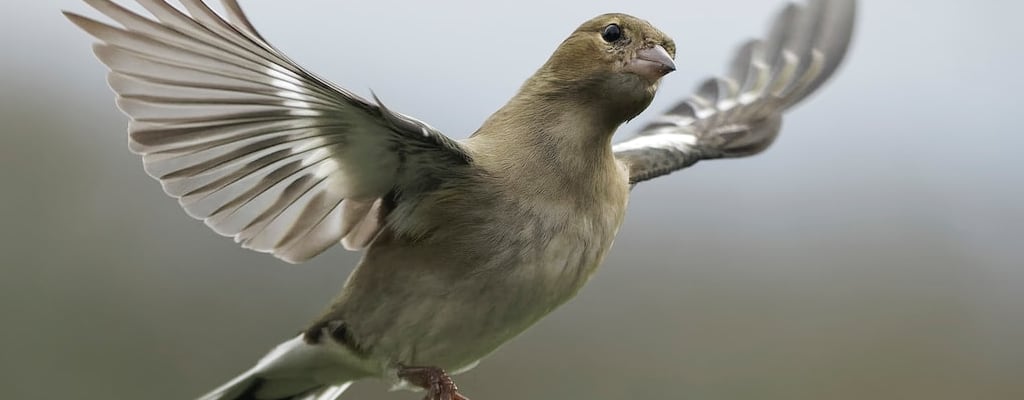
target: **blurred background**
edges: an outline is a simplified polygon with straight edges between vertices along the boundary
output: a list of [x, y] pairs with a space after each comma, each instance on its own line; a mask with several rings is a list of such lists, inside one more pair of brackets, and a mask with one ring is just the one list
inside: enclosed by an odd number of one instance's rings
[[[846, 64], [822, 92], [788, 115], [782, 136], [766, 154], [747, 159], [708, 162], [635, 188], [626, 224], [603, 267], [580, 296], [456, 380], [472, 399], [551, 398], [610, 399], [1024, 399], [1024, 175], [1020, 110], [1024, 2], [905, 0], [897, 2], [862, 2], [856, 39]], [[334, 295], [359, 256], [337, 248], [300, 267], [240, 248], [190, 218], [143, 172], [139, 158], [127, 151], [126, 120], [115, 108], [102, 65], [90, 53], [90, 39], [60, 16], [60, 8], [98, 16], [77, 0], [8, 0], [0, 4], [0, 122], [0, 267], [0, 386], [6, 399], [190, 399], [246, 369], [274, 344], [298, 332]], [[422, 118], [452, 136], [465, 137], [506, 100], [577, 24], [601, 12], [620, 11], [646, 18], [677, 39], [679, 70], [667, 78], [647, 119], [683, 97], [705, 75], [722, 71], [736, 43], [761, 32], [782, 1], [747, 0], [525, 1], [496, 4], [442, 1], [420, 2], [242, 1], [262, 34], [306, 67], [365, 96], [371, 88], [394, 109]], [[358, 383], [346, 399], [418, 399], [421, 395], [388, 391], [382, 382]], [[619, 133], [625, 138], [645, 121], [644, 115]]]

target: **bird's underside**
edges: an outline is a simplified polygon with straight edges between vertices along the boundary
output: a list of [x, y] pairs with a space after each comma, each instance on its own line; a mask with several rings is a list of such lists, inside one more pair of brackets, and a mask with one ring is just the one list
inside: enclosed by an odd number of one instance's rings
[[[751, 156], [768, 148], [780, 131], [784, 112], [817, 90], [841, 65], [853, 32], [855, 0], [809, 0], [806, 5], [789, 4], [776, 16], [766, 37], [741, 44], [723, 76], [706, 79], [690, 97], [655, 118], [634, 137], [611, 146], [613, 130], [648, 106], [660, 77], [674, 69], [674, 43], [645, 21], [621, 14], [605, 14], [583, 24], [505, 106], [469, 140], [455, 141], [421, 121], [389, 109], [376, 99], [367, 100], [302, 68], [262, 37], [234, 0], [223, 0], [224, 17], [200, 0], [180, 0], [181, 8], [160, 0], [136, 0], [151, 16], [141, 15], [108, 0], [84, 0], [115, 24], [64, 12], [71, 21], [96, 38], [95, 54], [111, 70], [108, 79], [121, 109], [129, 116], [130, 149], [141, 155], [147, 172], [193, 217], [245, 247], [294, 263], [306, 261], [338, 243], [367, 253], [336, 302], [305, 334], [281, 344], [250, 370], [202, 399], [334, 399], [355, 379], [384, 375], [426, 390], [428, 400], [464, 399], [443, 369], [464, 369], [575, 295], [606, 253], [623, 218], [629, 186], [688, 167], [701, 160]], [[594, 94], [570, 92], [581, 87], [599, 87], [606, 96], [575, 101]], [[617, 121], [591, 121], [593, 115], [620, 115]], [[580, 74], [615, 78], [595, 86], [593, 76], [574, 78]]]

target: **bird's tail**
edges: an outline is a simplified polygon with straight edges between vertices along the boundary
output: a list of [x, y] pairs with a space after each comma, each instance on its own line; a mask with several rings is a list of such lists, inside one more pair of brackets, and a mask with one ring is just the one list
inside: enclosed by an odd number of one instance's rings
[[346, 365], [352, 365], [348, 361], [353, 360], [351, 352], [333, 343], [312, 344], [306, 343], [301, 335], [279, 345], [262, 358], [254, 367], [223, 385], [202, 396], [200, 400], [336, 400], [354, 380], [369, 375]]

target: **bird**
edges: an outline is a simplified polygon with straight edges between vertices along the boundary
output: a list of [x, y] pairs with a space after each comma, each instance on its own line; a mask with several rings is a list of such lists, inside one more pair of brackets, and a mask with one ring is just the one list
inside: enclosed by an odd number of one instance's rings
[[64, 11], [70, 21], [95, 38], [94, 53], [109, 69], [108, 82], [129, 122], [130, 150], [141, 155], [145, 169], [191, 216], [248, 249], [268, 253], [288, 263], [301, 263], [338, 244], [364, 254], [333, 302], [301, 332], [273, 348], [256, 365], [200, 399], [336, 399], [353, 381], [382, 378], [400, 387], [424, 391], [428, 400], [466, 400], [451, 377], [468, 369], [577, 294], [603, 261], [624, 219], [631, 189], [636, 185], [710, 159], [747, 157], [764, 151], [778, 136], [783, 114], [823, 85], [841, 65], [853, 36], [856, 0], [809, 0], [804, 4], [789, 3], [776, 15], [765, 37], [742, 42], [724, 74], [700, 82], [695, 92], [621, 142], [613, 143], [615, 131], [649, 107], [663, 78], [676, 69], [674, 40], [645, 20], [621, 13], [600, 14], [578, 26], [507, 102], [465, 139], [454, 140], [422, 121], [386, 107], [375, 95], [369, 100], [308, 71], [272, 45], [255, 28], [236, 0], [223, 0], [220, 12], [202, 0], [181, 0], [177, 6], [162, 0], [135, 0], [149, 16], [108, 0], [83, 0], [112, 23]]

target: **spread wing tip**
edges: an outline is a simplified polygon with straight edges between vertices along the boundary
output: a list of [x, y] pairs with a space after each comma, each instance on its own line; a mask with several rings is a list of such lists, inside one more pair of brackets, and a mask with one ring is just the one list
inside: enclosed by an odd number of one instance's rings
[[702, 159], [751, 156], [769, 148], [779, 133], [783, 113], [813, 93], [833, 75], [846, 56], [853, 36], [856, 13], [856, 0], [810, 0], [805, 4], [789, 3], [775, 16], [765, 37], [744, 42], [737, 50], [724, 77], [707, 79], [699, 85], [691, 97], [679, 103], [641, 130], [638, 136], [616, 146], [615, 155], [630, 167], [631, 180], [638, 182], [685, 168]]

